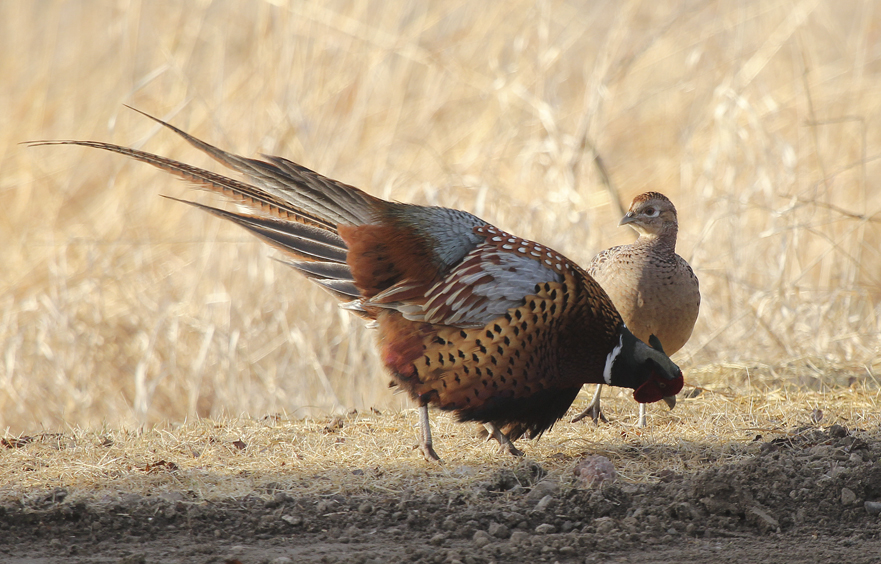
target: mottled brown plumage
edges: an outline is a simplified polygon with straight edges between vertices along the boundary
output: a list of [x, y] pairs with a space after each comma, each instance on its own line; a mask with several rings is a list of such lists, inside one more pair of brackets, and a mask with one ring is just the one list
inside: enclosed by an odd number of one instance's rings
[[482, 422], [508, 452], [519, 454], [511, 441], [523, 434], [536, 438], [563, 416], [583, 384], [600, 382], [632, 388], [637, 402], [652, 402], [677, 393], [682, 387], [682, 372], [662, 352], [647, 346], [633, 336], [598, 283], [576, 265], [548, 247], [510, 235], [468, 213], [446, 208], [409, 205], [381, 200], [282, 158], [267, 156], [265, 161], [243, 158], [211, 146], [158, 119], [197, 148], [252, 180], [252, 185], [145, 152], [99, 142], [77, 141], [39, 142], [34, 144], [76, 144], [117, 152], [166, 170], [203, 188], [222, 193], [261, 213], [253, 216], [192, 203], [196, 207], [240, 225], [290, 256], [291, 265], [344, 302], [341, 306], [369, 320], [378, 330], [381, 359], [397, 384], [419, 403], [422, 429], [421, 448], [426, 458], [434, 460], [427, 405], [456, 412], [461, 420]]
[[[617, 246], [601, 252], [592, 261], [586, 271], [599, 282], [612, 300], [629, 330], [642, 341], [648, 343], [650, 335], [656, 335], [666, 353], [671, 355], [680, 349], [690, 337], [699, 312], [700, 296], [698, 280], [689, 264], [675, 252], [678, 230], [677, 212], [671, 201], [665, 195], [649, 191], [634, 198], [629, 210], [619, 224], [632, 226], [639, 234], [638, 239], [630, 245]], [[574, 422], [590, 414], [595, 422], [603, 416], [600, 407], [600, 385], [593, 400]], [[640, 406], [640, 425], [645, 426], [645, 404]]]

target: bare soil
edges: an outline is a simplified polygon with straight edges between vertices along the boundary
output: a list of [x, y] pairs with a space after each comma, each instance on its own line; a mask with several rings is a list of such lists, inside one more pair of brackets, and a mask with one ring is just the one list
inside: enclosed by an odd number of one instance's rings
[[578, 562], [751, 562], [780, 563], [803, 562], [868, 563], [881, 561], [881, 519], [877, 511], [881, 496], [881, 433], [834, 426], [827, 429], [809, 428], [772, 441], [758, 437], [751, 455], [730, 464], [681, 473], [661, 471], [653, 483], [607, 482], [592, 488], [574, 478], [551, 480], [540, 464], [529, 460], [516, 468], [499, 470], [493, 478], [456, 491], [349, 495], [290, 495], [281, 484], [270, 482], [248, 496], [208, 501], [186, 490], [150, 495], [73, 496], [62, 487], [0, 502], [0, 561], [11, 563], [66, 562], [174, 563], [181, 562], [271, 563], [300, 562], [342, 563], [401, 562], [427, 563]]

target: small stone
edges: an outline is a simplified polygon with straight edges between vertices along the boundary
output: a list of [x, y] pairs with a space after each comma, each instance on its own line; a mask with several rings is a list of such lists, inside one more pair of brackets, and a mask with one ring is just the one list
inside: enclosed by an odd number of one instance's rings
[[846, 487], [841, 489], [841, 503], [844, 505], [851, 505], [855, 503], [857, 499], [856, 493]]
[[291, 558], [284, 556], [280, 556], [270, 560], [270, 564], [293, 564], [293, 560]]
[[360, 513], [365, 514], [369, 514], [373, 513], [374, 509], [372, 504], [365, 502], [360, 505], [358, 509]]
[[828, 431], [831, 436], [837, 438], [841, 438], [847, 436], [848, 432], [846, 427], [836, 424], [829, 427]]
[[488, 532], [491, 536], [502, 539], [507, 539], [511, 534], [509, 529], [506, 525], [495, 522], [492, 522], [488, 528]]
[[556, 532], [556, 527], [553, 525], [548, 523], [544, 523], [537, 526], [535, 530], [536, 534], [552, 534]]
[[472, 539], [475, 545], [479, 547], [483, 547], [489, 544], [492, 540], [490, 536], [487, 532], [482, 530], [478, 530], [473, 535]]
[[303, 521], [301, 517], [288, 515], [281, 516], [281, 520], [292, 526], [297, 526], [301, 525]]
[[536, 504], [535, 511], [540, 512], [545, 511], [553, 501], [553, 496], [549, 495], [546, 495]]
[[602, 517], [594, 520], [594, 526], [597, 534], [601, 536], [606, 536], [613, 532], [616, 528], [616, 524], [613, 518], [609, 517]]
[[520, 531], [516, 531], [511, 534], [510, 539], [511, 544], [519, 544], [523, 542], [529, 538], [528, 532]]
[[443, 544], [447, 537], [443, 534], [439, 533], [437, 534], [436, 534], [430, 539], [429, 543], [435, 546], [439, 546]]
[[761, 507], [753, 506], [747, 510], [747, 516], [753, 518], [759, 526], [761, 528], [769, 532], [776, 532], [779, 528], [779, 521]]
[[529, 501], [536, 500], [540, 500], [549, 495], [553, 495], [559, 491], [559, 484], [550, 480], [543, 480], [534, 486], [526, 497]]
[[587, 487], [597, 486], [601, 484], [605, 481], [614, 482], [617, 476], [616, 470], [613, 464], [607, 457], [599, 455], [593, 455], [585, 458], [578, 462], [574, 469], [574, 473], [578, 481], [583, 485]]
[[518, 523], [524, 519], [524, 517], [522, 514], [515, 512], [503, 512], [500, 516], [506, 521], [509, 526], [514, 526]]
[[864, 505], [867, 512], [871, 515], [877, 515], [881, 514], [881, 502], [870, 501], [866, 501]]

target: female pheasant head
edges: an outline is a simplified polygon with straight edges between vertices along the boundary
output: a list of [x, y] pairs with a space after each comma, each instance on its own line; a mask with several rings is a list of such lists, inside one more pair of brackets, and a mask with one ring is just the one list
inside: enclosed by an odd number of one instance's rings
[[664, 353], [659, 340], [653, 334], [649, 340], [652, 346], [647, 345], [635, 337], [623, 324], [621, 327], [619, 344], [607, 357], [604, 375], [606, 384], [634, 388], [633, 398], [639, 403], [652, 403], [663, 399], [672, 409], [675, 405], [675, 395], [682, 389], [684, 381], [680, 368]]
[[672, 240], [675, 245], [678, 228], [677, 212], [672, 202], [663, 194], [656, 192], [647, 192], [635, 197], [627, 213], [619, 222], [619, 226], [628, 225], [637, 231], [640, 239], [647, 239], [651, 240], [663, 237]]

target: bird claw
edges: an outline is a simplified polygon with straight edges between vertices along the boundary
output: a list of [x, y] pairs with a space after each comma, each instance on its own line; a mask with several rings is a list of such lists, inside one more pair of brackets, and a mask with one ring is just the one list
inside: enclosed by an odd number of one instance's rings
[[599, 425], [599, 420], [601, 420], [605, 423], [609, 423], [601, 409], [601, 399], [602, 385], [597, 385], [593, 398], [584, 411], [583, 411], [571, 420], [571, 424], [577, 422], [583, 419], [589, 415], [593, 421], [595, 425]]
[[512, 442], [508, 441], [508, 444], [500, 444], [499, 453], [508, 453], [516, 457], [521, 457], [525, 456], [525, 453], [517, 448]]
[[571, 420], [571, 424], [577, 422], [589, 416], [590, 416], [594, 424], [598, 425], [600, 420], [605, 423], [609, 423], [602, 411], [599, 402], [591, 402], [584, 411], [583, 411]]
[[426, 461], [432, 463], [441, 463], [442, 461], [433, 448], [432, 444], [428, 443], [423, 443], [414, 446], [414, 450], [416, 449], [420, 450], [421, 453]]
[[500, 444], [499, 453], [508, 453], [516, 457], [520, 457], [524, 456], [524, 452], [518, 449], [513, 443], [508, 436], [492, 423], [486, 423], [484, 426], [488, 433], [487, 440], [495, 439]]

